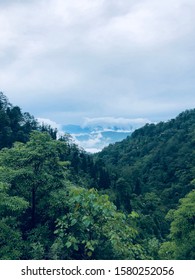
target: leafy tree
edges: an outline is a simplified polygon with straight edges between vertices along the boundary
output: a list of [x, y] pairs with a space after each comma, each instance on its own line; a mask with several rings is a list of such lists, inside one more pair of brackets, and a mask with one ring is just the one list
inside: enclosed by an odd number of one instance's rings
[[38, 128], [38, 124], [34, 117], [29, 114], [30, 113], [25, 113], [23, 114], [21, 110], [18, 106], [13, 106], [9, 102], [6, 96], [1, 92], [0, 93], [0, 149], [4, 147], [11, 147], [15, 141], [26, 142], [29, 140], [29, 133], [33, 130], [37, 130]]
[[48, 132], [52, 138], [52, 139], [56, 140], [57, 138], [57, 128], [54, 129], [49, 125], [43, 123], [39, 126], [38, 130], [42, 132]]
[[175, 210], [170, 210], [166, 217], [172, 221], [171, 224], [169, 237], [169, 241], [163, 243], [160, 249], [160, 254], [161, 258], [166, 259], [188, 259], [195, 260], [195, 190], [192, 190], [185, 198], [181, 199], [179, 207]]
[[23, 246], [22, 238], [22, 234], [19, 228], [18, 219], [21, 215], [28, 207], [28, 203], [21, 197], [15, 196], [11, 196], [8, 194], [10, 187], [10, 185], [0, 182], [0, 259], [19, 259], [22, 254]]
[[9, 183], [11, 187], [10, 191], [11, 195], [16, 195], [23, 196], [29, 203], [28, 219], [26, 216], [26, 220], [29, 220], [28, 224], [31, 228], [35, 227], [37, 223], [46, 219], [45, 212], [41, 213], [47, 206], [49, 198], [49, 194], [52, 189], [60, 188], [64, 186], [63, 180], [64, 178], [64, 168], [63, 162], [59, 162], [59, 154], [63, 148], [65, 150], [65, 144], [57, 141], [52, 140], [48, 133], [42, 133], [35, 131], [31, 133], [30, 141], [25, 144], [19, 143], [15, 143], [14, 147], [10, 149], [4, 148], [0, 154], [0, 179], [5, 182]]
[[122, 213], [117, 211], [115, 206], [109, 200], [108, 195], [99, 195], [97, 191], [93, 189], [88, 190], [81, 188], [69, 188], [68, 200], [66, 196], [66, 211], [68, 212], [57, 220], [57, 227], [55, 232], [57, 237], [51, 249], [52, 256], [56, 259], [135, 259], [139, 259], [144, 257], [142, 248], [135, 241], [137, 233], [134, 222], [135, 214], [127, 216]]

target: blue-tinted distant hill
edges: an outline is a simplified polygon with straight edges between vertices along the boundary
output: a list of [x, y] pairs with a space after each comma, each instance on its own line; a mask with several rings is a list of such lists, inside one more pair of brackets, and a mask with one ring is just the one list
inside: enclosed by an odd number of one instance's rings
[[130, 123], [123, 125], [117, 125], [113, 123], [100, 122], [100, 123], [91, 124], [83, 126], [77, 125], [71, 125], [73, 124], [65, 125], [61, 128], [65, 133], [69, 133], [75, 140], [78, 145], [86, 150], [86, 151], [91, 152], [97, 152], [101, 150], [105, 147], [116, 142], [121, 141], [126, 138], [126, 137], [131, 135], [134, 130], [144, 125], [146, 123], [137, 123], [139, 124]]

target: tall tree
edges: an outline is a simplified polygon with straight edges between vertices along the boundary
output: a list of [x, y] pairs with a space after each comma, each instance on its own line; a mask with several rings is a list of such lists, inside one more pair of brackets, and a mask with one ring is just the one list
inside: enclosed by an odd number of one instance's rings
[[81, 188], [71, 187], [73, 188], [69, 188], [68, 195], [64, 196], [64, 207], [68, 212], [57, 220], [57, 228], [55, 232], [57, 237], [51, 249], [51, 254], [54, 259], [140, 259], [144, 258], [143, 248], [138, 244], [136, 244], [136, 240], [137, 232], [135, 222], [136, 214], [134, 213], [128, 216], [121, 212], [117, 211], [113, 203], [110, 202], [107, 195], [100, 195], [96, 190], [92, 189], [88, 190]]
[[24, 197], [29, 203], [30, 227], [34, 228], [39, 221], [44, 219], [44, 214], [40, 213], [47, 205], [49, 198], [49, 194], [51, 190], [63, 187], [64, 172], [65, 168], [62, 162], [59, 161], [59, 153], [66, 148], [65, 143], [53, 140], [48, 133], [42, 133], [35, 131], [31, 133], [30, 141], [25, 144], [21, 143], [15, 143], [14, 147], [10, 149], [5, 148], [0, 153], [0, 180], [8, 183], [11, 185], [10, 192], [11, 195], [19, 195]]

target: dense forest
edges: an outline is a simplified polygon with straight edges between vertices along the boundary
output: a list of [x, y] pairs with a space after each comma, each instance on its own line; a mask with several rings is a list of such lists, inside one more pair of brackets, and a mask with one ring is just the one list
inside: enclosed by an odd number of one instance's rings
[[76, 145], [69, 134], [59, 137], [57, 130], [43, 124], [39, 124], [35, 118], [28, 113], [23, 113], [19, 107], [11, 104], [3, 93], [0, 93], [0, 259], [26, 260], [31, 259], [66, 259], [70, 260], [125, 259], [195, 259], [195, 110], [187, 110], [174, 119], [166, 122], [161, 122], [156, 125], [148, 124], [137, 130], [123, 141], [110, 145], [97, 154], [91, 155]]

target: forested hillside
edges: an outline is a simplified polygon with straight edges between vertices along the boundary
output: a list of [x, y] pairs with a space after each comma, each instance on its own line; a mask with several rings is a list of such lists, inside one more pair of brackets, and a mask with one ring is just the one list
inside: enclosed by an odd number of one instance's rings
[[195, 160], [194, 156], [195, 140], [195, 110], [183, 112], [176, 119], [154, 125], [147, 125], [137, 130], [129, 137], [123, 141], [109, 146], [100, 153], [93, 155], [88, 154], [72, 142], [71, 137], [66, 134], [57, 140], [57, 130], [45, 125], [41, 125], [28, 113], [23, 113], [19, 107], [11, 105], [4, 95], [0, 92], [0, 259], [195, 259]]
[[[192, 191], [190, 195], [191, 199], [191, 205], [186, 206], [186, 211], [181, 219], [189, 218], [188, 223], [184, 221], [182, 227], [186, 226], [185, 231], [191, 231], [191, 237], [187, 242], [186, 236], [182, 236], [182, 229], [177, 228], [177, 233], [175, 242], [179, 242], [178, 248], [182, 246], [183, 239], [186, 239], [186, 246], [191, 248], [182, 249], [181, 255], [177, 255], [174, 248], [172, 252], [167, 253], [167, 258], [190, 258], [194, 257], [195, 247], [195, 202], [194, 198], [195, 176], [195, 110], [187, 110], [174, 119], [167, 122], [161, 122], [157, 125], [151, 124], [146, 125], [142, 128], [135, 131], [132, 135], [124, 140], [113, 145], [110, 145], [97, 155], [96, 159], [104, 165], [110, 175], [111, 183], [109, 193], [117, 207], [125, 212], [136, 211], [139, 215], [138, 223], [140, 240], [144, 247], [150, 252], [155, 246], [160, 248], [160, 244], [166, 240], [171, 240], [172, 232], [169, 236], [171, 220], [175, 226], [177, 222], [175, 216], [170, 214], [178, 207], [179, 200], [187, 195]], [[161, 257], [166, 258], [166, 254], [162, 253], [161, 247]], [[155, 250], [153, 257], [158, 257]]]

